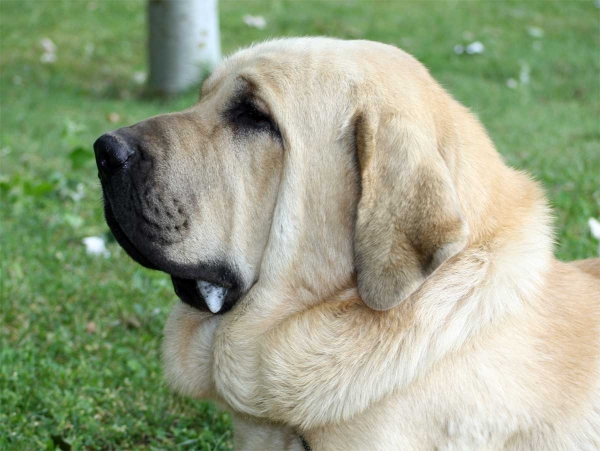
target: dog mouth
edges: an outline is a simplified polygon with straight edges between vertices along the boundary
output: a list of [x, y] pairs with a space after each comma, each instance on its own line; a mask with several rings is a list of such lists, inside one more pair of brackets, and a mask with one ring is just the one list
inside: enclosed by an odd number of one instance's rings
[[155, 262], [142, 253], [126, 235], [115, 216], [105, 196], [104, 203], [105, 218], [116, 240], [119, 244], [133, 260], [147, 268], [164, 272], [171, 276], [175, 293], [181, 301], [200, 311], [210, 312], [214, 314], [221, 314], [229, 312], [241, 297], [241, 284], [240, 279], [228, 265], [216, 263], [207, 263], [199, 264], [193, 267], [166, 262]]
[[174, 275], [169, 271], [163, 271], [170, 274], [175, 293], [179, 297], [181, 301], [199, 310], [210, 312], [214, 314], [222, 314], [227, 312], [232, 309], [239, 300], [242, 294], [240, 278], [225, 265], [219, 265], [203, 264], [190, 270], [194, 274], [194, 278], [187, 278], [188, 273], [184, 273], [186, 277], [180, 277], [181, 273]]
[[199, 310], [205, 311], [207, 310], [214, 314], [221, 314], [230, 310], [235, 303], [230, 295], [231, 288], [223, 286], [203, 280], [184, 279], [171, 276], [176, 295], [185, 303]]

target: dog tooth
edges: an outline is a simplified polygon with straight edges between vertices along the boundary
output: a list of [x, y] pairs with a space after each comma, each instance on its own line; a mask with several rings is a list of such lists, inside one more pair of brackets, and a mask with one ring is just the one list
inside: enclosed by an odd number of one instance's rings
[[213, 313], [217, 313], [221, 310], [223, 306], [226, 293], [226, 288], [218, 286], [206, 281], [198, 280], [197, 285], [209, 309]]

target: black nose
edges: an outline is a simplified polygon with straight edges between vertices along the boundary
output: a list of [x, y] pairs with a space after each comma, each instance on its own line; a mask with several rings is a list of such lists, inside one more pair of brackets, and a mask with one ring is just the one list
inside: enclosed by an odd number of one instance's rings
[[108, 133], [97, 139], [93, 146], [97, 165], [101, 175], [107, 176], [111, 175], [118, 170], [123, 167], [134, 153], [130, 145], [123, 139]]

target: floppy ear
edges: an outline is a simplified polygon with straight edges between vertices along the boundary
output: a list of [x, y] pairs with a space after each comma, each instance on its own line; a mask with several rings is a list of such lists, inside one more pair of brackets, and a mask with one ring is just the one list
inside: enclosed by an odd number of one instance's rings
[[438, 149], [438, 141], [431, 120], [409, 119], [392, 113], [386, 117], [363, 111], [356, 118], [356, 146], [361, 175], [361, 196], [358, 204], [354, 240], [355, 255], [359, 293], [366, 304], [376, 310], [386, 310], [396, 306], [417, 289], [434, 270], [465, 247], [468, 236], [468, 227], [462, 216], [449, 170]]

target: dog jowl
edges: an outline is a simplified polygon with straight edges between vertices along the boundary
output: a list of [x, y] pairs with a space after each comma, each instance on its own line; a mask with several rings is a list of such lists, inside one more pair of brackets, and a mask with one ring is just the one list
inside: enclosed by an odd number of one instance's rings
[[279, 181], [281, 144], [277, 129], [269, 115], [254, 99], [247, 87], [238, 83], [234, 86], [221, 86], [222, 95], [204, 100], [184, 112], [162, 115], [101, 135], [93, 145], [103, 193], [105, 218], [117, 241], [134, 260], [146, 267], [163, 271], [171, 275], [175, 291], [181, 300], [199, 309], [219, 313], [229, 311], [255, 281], [262, 253], [265, 246]]

